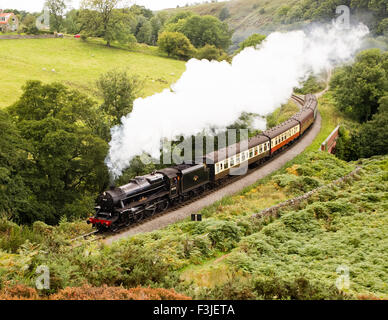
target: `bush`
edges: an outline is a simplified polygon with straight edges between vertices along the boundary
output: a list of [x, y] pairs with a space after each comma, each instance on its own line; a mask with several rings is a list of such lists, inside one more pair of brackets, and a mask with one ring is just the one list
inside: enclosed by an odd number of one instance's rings
[[36, 232], [28, 226], [20, 226], [10, 221], [5, 218], [0, 218], [0, 249], [6, 251], [16, 253], [19, 249], [27, 240], [34, 243], [40, 243], [44, 240], [45, 234], [40, 234]]
[[40, 297], [36, 289], [20, 284], [12, 286], [5, 286], [0, 292], [0, 300], [83, 300], [191, 300], [191, 298], [175, 292], [173, 289], [169, 290], [161, 288], [143, 288], [139, 287], [130, 289], [126, 289], [122, 287], [108, 287], [106, 284], [101, 287], [94, 287], [88, 284], [85, 284], [80, 287], [67, 287], [61, 290], [57, 293], [47, 297]]
[[20, 284], [12, 286], [6, 286], [1, 290], [0, 291], [0, 300], [36, 300], [40, 299], [40, 298], [36, 290], [36, 289]]
[[218, 48], [213, 45], [208, 45], [208, 44], [203, 47], [197, 50], [197, 53], [195, 54], [195, 58], [200, 59], [198, 60], [206, 59], [210, 61], [215, 60], [217, 61], [228, 60], [228, 56], [223, 50]]
[[285, 188], [287, 192], [296, 193], [304, 192], [304, 193], [312, 190], [320, 186], [322, 184], [316, 179], [311, 177], [305, 176], [297, 176], [289, 174], [285, 174], [281, 175], [274, 176], [274, 180], [280, 187]]
[[234, 275], [230, 275], [228, 281], [222, 284], [217, 284], [214, 288], [210, 289], [203, 289], [198, 293], [196, 298], [200, 299], [221, 300], [254, 300], [258, 298], [253, 290], [252, 291], [253, 287], [249, 279], [245, 279]]
[[248, 47], [255, 47], [262, 43], [266, 38], [266, 36], [265, 35], [257, 34], [253, 34], [239, 44], [239, 48], [240, 47], [236, 52], [236, 54]]
[[195, 49], [188, 38], [184, 34], [177, 32], [163, 32], [159, 37], [158, 41], [158, 45], [161, 51], [165, 52], [169, 57], [173, 56], [183, 60], [187, 60], [192, 57], [195, 53]]
[[209, 232], [208, 236], [211, 241], [213, 246], [221, 251], [226, 252], [234, 248], [240, 240], [240, 230], [234, 223], [230, 222], [222, 222], [216, 226]]
[[327, 287], [319, 283], [312, 283], [308, 280], [302, 277], [291, 280], [285, 280], [277, 278], [271, 278], [267, 279], [263, 278], [257, 278], [254, 282], [254, 292], [260, 297], [264, 299], [282, 299], [305, 300], [319, 300], [323, 299], [336, 300], [342, 300], [346, 298], [333, 286], [331, 287]]
[[86, 284], [81, 287], [68, 287], [51, 296], [49, 300], [191, 300], [191, 298], [177, 293], [173, 290], [161, 289], [141, 288], [139, 287], [132, 289], [126, 289], [122, 287], [108, 287], [106, 284], [101, 287], [94, 287]]
[[324, 90], [327, 84], [323, 81], [319, 81], [317, 77], [312, 75], [304, 82], [302, 87], [296, 88], [294, 89], [294, 93], [306, 95], [304, 94], [315, 93], [320, 92]]

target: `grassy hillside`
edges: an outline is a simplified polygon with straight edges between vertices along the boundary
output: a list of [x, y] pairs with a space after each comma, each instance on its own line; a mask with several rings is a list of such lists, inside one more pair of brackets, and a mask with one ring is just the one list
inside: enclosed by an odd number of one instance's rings
[[263, 33], [268, 33], [283, 28], [290, 28], [290, 26], [280, 26], [276, 19], [276, 14], [279, 8], [283, 6], [292, 5], [300, 1], [298, 0], [232, 0], [227, 2], [209, 3], [193, 6], [167, 10], [172, 13], [179, 11], [192, 11], [201, 15], [211, 15], [219, 17], [221, 10], [225, 7], [228, 9], [230, 16], [225, 20], [234, 32], [233, 39], [233, 43], [239, 43], [251, 34], [256, 32]]
[[[241, 292], [252, 292], [252, 298], [256, 295], [268, 298], [280, 298], [295, 297], [292, 287], [298, 287], [300, 281], [304, 284], [304, 292], [299, 292], [299, 297], [313, 298], [334, 296], [336, 279], [340, 276], [336, 271], [339, 266], [346, 266], [350, 272], [350, 287], [344, 291], [349, 297], [371, 296], [388, 297], [387, 250], [388, 243], [385, 235], [388, 230], [388, 217], [386, 213], [388, 206], [387, 190], [388, 156], [365, 160], [362, 162], [363, 170], [360, 176], [338, 187], [327, 187], [297, 208], [286, 208], [282, 210], [278, 219], [272, 221], [262, 218], [255, 222], [262, 225], [254, 232], [242, 237], [232, 252], [197, 267], [191, 266], [181, 274], [186, 281], [194, 281], [197, 285], [211, 288], [215, 299], [221, 293], [226, 294], [228, 285]], [[335, 176], [350, 169], [352, 165], [334, 161], [328, 157], [324, 163], [322, 158], [317, 154], [311, 156], [289, 168], [288, 172], [274, 177], [272, 181], [278, 190], [286, 191], [298, 190], [297, 180], [308, 177], [321, 184], [329, 174]], [[245, 193], [245, 206], [259, 196], [266, 185], [260, 185]], [[233, 207], [229, 203], [222, 211], [228, 211]]]
[[144, 53], [106, 47], [94, 42], [83, 42], [78, 39], [66, 39], [0, 40], [0, 67], [2, 71], [2, 79], [0, 101], [0, 108], [7, 106], [16, 101], [21, 93], [21, 88], [27, 80], [40, 80], [44, 82], [59, 81], [73, 88], [76, 88], [95, 97], [95, 82], [101, 74], [113, 69], [126, 69], [146, 80], [143, 92], [143, 96], [148, 96], [165, 88], [178, 79], [185, 70], [184, 62]]

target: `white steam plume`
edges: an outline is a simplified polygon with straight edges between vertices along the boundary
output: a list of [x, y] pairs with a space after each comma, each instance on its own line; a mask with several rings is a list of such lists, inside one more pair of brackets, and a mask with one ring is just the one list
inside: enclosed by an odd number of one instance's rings
[[110, 149], [106, 162], [111, 173], [117, 178], [128, 165], [132, 158], [145, 152], [156, 158], [159, 158], [161, 139], [172, 139], [179, 134], [186, 136], [196, 134], [209, 127], [223, 128], [232, 123], [245, 111], [266, 116], [287, 101], [295, 88], [312, 72], [316, 74], [337, 64], [347, 61], [352, 58], [361, 45], [363, 37], [369, 32], [363, 24], [346, 31], [333, 25], [324, 27], [315, 27], [310, 32], [296, 31], [285, 33], [276, 32], [269, 35], [259, 48], [247, 48], [235, 57], [231, 63], [192, 59], [186, 64], [187, 69], [179, 80], [169, 89], [147, 98], [140, 98], [135, 101], [132, 113], [121, 119], [122, 124], [113, 128]]

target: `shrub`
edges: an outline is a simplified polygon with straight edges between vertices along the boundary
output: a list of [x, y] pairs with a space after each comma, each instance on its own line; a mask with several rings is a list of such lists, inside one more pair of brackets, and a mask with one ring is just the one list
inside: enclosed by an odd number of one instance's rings
[[20, 284], [12, 286], [4, 286], [2, 290], [0, 290], [0, 300], [36, 300], [40, 299], [40, 298], [36, 290], [36, 289]]
[[126, 289], [122, 287], [109, 287], [105, 285], [101, 287], [95, 287], [85, 284], [81, 287], [68, 287], [51, 296], [49, 300], [191, 300], [191, 298], [177, 293], [173, 290], [144, 288], [139, 287], [132, 289]]
[[158, 41], [158, 45], [161, 51], [165, 52], [169, 57], [173, 56], [183, 60], [187, 60], [192, 57], [195, 53], [195, 49], [188, 38], [184, 34], [177, 32], [164, 32], [160, 34]]
[[237, 53], [241, 52], [243, 50], [248, 47], [255, 47], [262, 43], [266, 38], [266, 36], [265, 35], [257, 34], [253, 34], [239, 44], [239, 48], [240, 47], [236, 52]]
[[200, 59], [198, 60], [206, 59], [210, 61], [214, 60], [218, 61], [227, 60], [228, 58], [227, 54], [221, 49], [218, 48], [213, 45], [208, 45], [208, 44], [203, 47], [197, 50], [197, 53], [195, 54], [195, 58]]
[[240, 230], [234, 223], [230, 222], [222, 222], [208, 233], [208, 237], [212, 242], [212, 246], [224, 252], [226, 252], [234, 248], [240, 240]]
[[313, 283], [302, 277], [291, 280], [285, 280], [277, 278], [256, 278], [254, 282], [254, 292], [260, 297], [267, 299], [283, 299], [306, 300], [319, 300], [323, 299], [338, 300], [342, 300], [347, 298], [339, 292], [334, 286], [330, 287], [326, 287], [325, 285], [318, 283]]
[[88, 284], [85, 284], [80, 287], [67, 287], [61, 290], [57, 293], [47, 297], [47, 298], [39, 296], [36, 289], [23, 285], [19, 284], [17, 285], [4, 287], [0, 292], [0, 300], [41, 300], [45, 299], [54, 300], [191, 300], [191, 298], [175, 292], [173, 289], [169, 290], [161, 288], [143, 288], [139, 287], [130, 289], [126, 289], [122, 287], [109, 287], [106, 285], [99, 287], [94, 287]]
[[245, 279], [233, 274], [229, 275], [229, 279], [226, 283], [216, 285], [213, 289], [203, 289], [198, 293], [196, 298], [200, 299], [223, 300], [253, 300], [258, 299], [254, 291], [251, 283], [249, 279]]
[[319, 230], [319, 225], [317, 221], [315, 220], [313, 215], [310, 211], [306, 210], [301, 211], [297, 212], [299, 213], [293, 212], [288, 213], [282, 217], [282, 220], [285, 226], [291, 230], [292, 232], [301, 233], [312, 232], [316, 230]]

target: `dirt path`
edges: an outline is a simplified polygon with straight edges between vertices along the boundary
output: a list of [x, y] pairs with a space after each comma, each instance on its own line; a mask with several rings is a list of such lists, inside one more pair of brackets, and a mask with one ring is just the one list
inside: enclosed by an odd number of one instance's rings
[[299, 142], [295, 144], [288, 150], [273, 160], [267, 163], [257, 170], [245, 177], [232, 184], [205, 197], [193, 203], [147, 222], [141, 225], [135, 227], [127, 231], [103, 240], [104, 244], [110, 244], [118, 240], [132, 236], [136, 234], [154, 231], [162, 228], [182, 220], [199, 211], [205, 207], [210, 205], [226, 196], [232, 195], [253, 184], [266, 176], [279, 169], [285, 164], [304, 151], [312, 142], [320, 131], [321, 125], [321, 117], [318, 112], [317, 118], [312, 128]]

